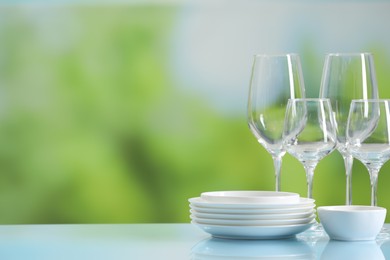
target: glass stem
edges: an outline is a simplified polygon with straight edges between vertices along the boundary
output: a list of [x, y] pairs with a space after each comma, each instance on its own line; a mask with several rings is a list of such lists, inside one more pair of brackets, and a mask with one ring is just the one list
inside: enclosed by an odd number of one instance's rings
[[277, 191], [281, 191], [281, 172], [282, 156], [278, 155], [279, 156], [273, 156], [274, 167], [275, 173], [275, 190]]
[[346, 205], [352, 205], [352, 173], [353, 157], [350, 155], [345, 155], [347, 156], [343, 156], [346, 174]]
[[308, 187], [307, 196], [309, 198], [313, 198], [312, 194], [313, 178], [314, 174], [314, 170], [316, 166], [317, 163], [306, 163], [305, 162], [304, 167], [306, 173], [307, 187]]
[[377, 188], [378, 178], [379, 168], [375, 167], [376, 168], [371, 168], [367, 169], [369, 170], [371, 186], [371, 206], [377, 206]]

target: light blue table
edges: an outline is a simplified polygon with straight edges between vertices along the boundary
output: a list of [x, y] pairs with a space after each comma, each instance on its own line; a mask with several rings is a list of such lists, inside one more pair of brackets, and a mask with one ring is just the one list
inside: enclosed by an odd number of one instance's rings
[[[0, 225], [0, 259], [125, 259], [132, 260], [145, 259], [149, 260], [156, 259], [184, 260], [189, 259], [205, 260], [216, 259], [270, 259], [305, 259], [390, 259], [390, 240], [380, 240], [368, 242], [349, 242], [333, 241], [324, 236], [317, 239], [299, 239], [295, 238], [279, 240], [232, 240], [211, 238], [211, 236], [191, 224], [108, 224], [96, 225]], [[386, 228], [390, 228], [390, 224], [386, 224]]]

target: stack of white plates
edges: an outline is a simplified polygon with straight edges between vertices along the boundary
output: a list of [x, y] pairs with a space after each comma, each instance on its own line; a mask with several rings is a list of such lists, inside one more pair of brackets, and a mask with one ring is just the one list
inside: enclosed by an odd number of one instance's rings
[[315, 222], [315, 205], [313, 199], [301, 198], [297, 193], [264, 191], [221, 191], [219, 192], [206, 192], [201, 194], [201, 196], [189, 199], [190, 204], [191, 222], [205, 231], [215, 237], [242, 239], [273, 239], [290, 237], [306, 230]]

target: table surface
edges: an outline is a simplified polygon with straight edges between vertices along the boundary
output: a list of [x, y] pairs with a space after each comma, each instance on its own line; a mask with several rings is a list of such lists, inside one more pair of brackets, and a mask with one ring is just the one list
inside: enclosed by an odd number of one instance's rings
[[[192, 224], [81, 224], [74, 225], [0, 225], [0, 259], [129, 259], [133, 260], [144, 259], [168, 259], [172, 260], [199, 259], [267, 259], [271, 257], [275, 259], [381, 259], [390, 258], [390, 239], [364, 242], [346, 242], [329, 240], [326, 236], [313, 239], [305, 239], [305, 233], [301, 233], [300, 238], [295, 238], [275, 240], [234, 240], [213, 238]], [[385, 227], [390, 228], [390, 224], [385, 224]]]

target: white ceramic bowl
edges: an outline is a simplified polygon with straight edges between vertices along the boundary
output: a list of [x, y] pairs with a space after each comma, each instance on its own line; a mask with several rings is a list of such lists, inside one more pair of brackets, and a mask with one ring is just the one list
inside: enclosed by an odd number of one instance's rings
[[331, 239], [340, 240], [351, 241], [374, 240], [379, 233], [384, 223], [386, 215], [386, 209], [381, 207], [367, 206], [324, 206], [317, 208], [318, 215], [324, 229]]
[[286, 192], [266, 191], [218, 191], [214, 192], [204, 192], [201, 194], [201, 198], [206, 201], [210, 202], [223, 203], [250, 203], [273, 204], [282, 204], [297, 203], [301, 200], [299, 194], [295, 193]]

